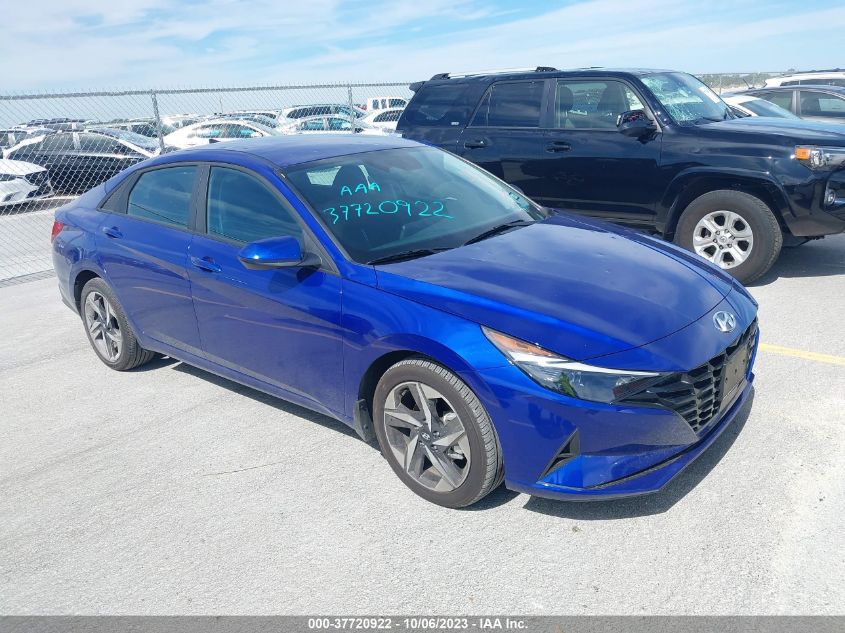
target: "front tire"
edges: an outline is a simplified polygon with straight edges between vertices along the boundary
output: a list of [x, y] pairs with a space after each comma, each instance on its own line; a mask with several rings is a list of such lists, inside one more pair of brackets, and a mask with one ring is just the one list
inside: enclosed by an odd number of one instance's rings
[[101, 278], [94, 278], [87, 282], [81, 291], [80, 311], [89, 342], [100, 360], [110, 368], [120, 371], [130, 370], [147, 363], [155, 357], [155, 353], [144, 349], [140, 346], [133, 330], [127, 320], [122, 307], [109, 286]]
[[744, 192], [729, 190], [719, 190], [706, 193], [691, 202], [684, 211], [678, 223], [675, 238], [677, 244], [707, 259], [744, 283], [750, 283], [765, 274], [775, 262], [783, 246], [783, 235], [777, 220], [769, 207], [762, 200]]
[[387, 370], [377, 385], [374, 396], [375, 431], [382, 453], [398, 477], [416, 494], [438, 505], [453, 508], [465, 507], [479, 501], [501, 483], [503, 471], [499, 445], [491, 420], [477, 397], [463, 381], [443, 366], [422, 358], [410, 358], [397, 363]]

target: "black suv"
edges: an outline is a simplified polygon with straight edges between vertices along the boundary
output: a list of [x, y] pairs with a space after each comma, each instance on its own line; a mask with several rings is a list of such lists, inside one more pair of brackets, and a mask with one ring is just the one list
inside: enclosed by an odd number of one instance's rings
[[673, 71], [585, 69], [565, 72], [541, 66], [537, 69], [470, 75], [440, 74], [410, 87], [416, 93], [399, 120], [397, 130], [403, 136], [439, 146], [472, 161], [516, 187], [541, 204], [601, 218], [659, 234], [710, 260], [746, 283], [755, 279], [771, 268], [784, 242], [796, 245], [813, 238], [845, 231], [845, 127], [821, 126], [791, 119], [737, 118], [719, 96], [691, 75]]

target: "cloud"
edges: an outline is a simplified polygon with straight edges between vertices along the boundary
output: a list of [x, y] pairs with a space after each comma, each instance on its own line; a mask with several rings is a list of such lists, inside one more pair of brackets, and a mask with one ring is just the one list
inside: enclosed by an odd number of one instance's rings
[[252, 83], [412, 80], [447, 70], [537, 65], [574, 66], [655, 66], [702, 72], [772, 70], [804, 66], [835, 66], [845, 18], [845, 9], [839, 2], [735, 2], [712, 0], [704, 5], [665, 0], [582, 0], [553, 3], [510, 3], [503, 0], [427, 0], [423, 3], [392, 0], [310, 0], [304, 1], [174, 0], [34, 0], [12, 3], [3, 10], [7, 26], [0, 44], [5, 89], [18, 91], [76, 88], [225, 85]]

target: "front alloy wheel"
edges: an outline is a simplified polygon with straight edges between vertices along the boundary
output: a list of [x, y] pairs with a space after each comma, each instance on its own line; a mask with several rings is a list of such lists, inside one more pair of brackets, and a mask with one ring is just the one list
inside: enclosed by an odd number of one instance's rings
[[376, 435], [383, 455], [399, 478], [418, 495], [440, 505], [455, 508], [471, 505], [486, 495], [502, 482], [503, 471], [498, 440], [489, 415], [468, 385], [446, 368], [425, 358], [412, 357], [399, 362], [388, 369], [380, 379], [373, 396], [373, 416]]
[[407, 474], [422, 486], [437, 492], [448, 492], [457, 489], [466, 479], [471, 464], [471, 450], [464, 426], [448, 399], [434, 388], [420, 382], [404, 382], [394, 387], [389, 393], [384, 411], [385, 434], [394, 457], [402, 466]]
[[679, 218], [674, 237], [676, 243], [708, 260], [745, 284], [757, 279], [769, 270], [777, 258], [783, 243], [783, 233], [771, 208], [761, 199], [743, 191], [731, 190], [715, 190], [703, 194], [688, 204]]
[[693, 246], [696, 253], [724, 269], [729, 269], [740, 265], [746, 261], [753, 249], [754, 239], [753, 231], [747, 221], [738, 213], [726, 210], [719, 210], [707, 214], [699, 220], [694, 229]]

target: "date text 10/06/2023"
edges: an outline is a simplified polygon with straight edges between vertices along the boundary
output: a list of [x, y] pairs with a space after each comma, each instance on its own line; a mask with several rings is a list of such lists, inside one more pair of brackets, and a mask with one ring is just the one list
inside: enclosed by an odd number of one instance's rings
[[[350, 199], [349, 203], [323, 209], [321, 213], [328, 214], [334, 225], [341, 220], [345, 221], [371, 216], [396, 215], [406, 215], [410, 217], [436, 217], [446, 219], [454, 219], [446, 213], [446, 206], [444, 200], [418, 200], [388, 199], [380, 201], [353, 203]], [[373, 192], [381, 192], [380, 186], [375, 182], [358, 184], [353, 190], [345, 184], [340, 190], [340, 198], [347, 196], [351, 197], [357, 193], [369, 194]]]

